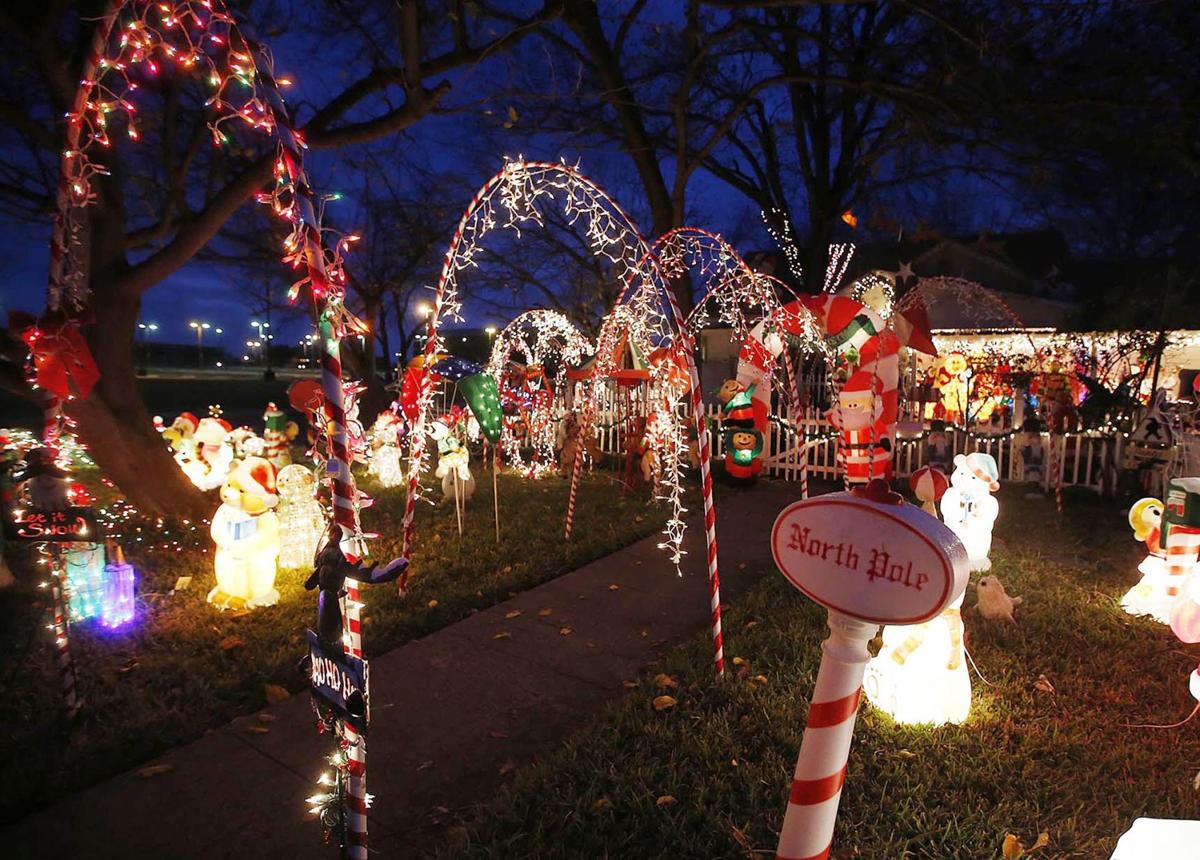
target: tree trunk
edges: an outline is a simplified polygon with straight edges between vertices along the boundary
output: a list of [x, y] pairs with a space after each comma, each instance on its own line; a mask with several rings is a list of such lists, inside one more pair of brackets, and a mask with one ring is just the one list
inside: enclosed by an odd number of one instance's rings
[[192, 485], [173, 458], [153, 424], [138, 387], [134, 359], [133, 343], [140, 306], [138, 298], [131, 298], [114, 289], [98, 286], [91, 302], [96, 321], [88, 335], [89, 344], [102, 376], [87, 399], [70, 401], [67, 412], [77, 423], [79, 435], [102, 472], [123, 491], [127, 499], [145, 513], [196, 519], [211, 517], [216, 503]]

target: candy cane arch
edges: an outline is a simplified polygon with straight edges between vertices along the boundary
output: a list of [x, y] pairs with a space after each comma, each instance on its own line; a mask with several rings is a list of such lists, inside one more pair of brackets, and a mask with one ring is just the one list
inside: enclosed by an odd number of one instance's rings
[[[137, 140], [131, 71], [141, 66], [156, 74], [161, 64], [173, 63], [185, 72], [202, 72], [214, 90], [206, 105], [213, 111], [209, 125], [216, 145], [229, 141], [222, 127], [234, 121], [276, 136], [273, 188], [258, 197], [292, 227], [283, 244], [283, 260], [302, 275], [292, 286], [293, 299], [306, 287], [314, 304], [323, 345], [322, 385], [329, 424], [327, 470], [330, 476], [334, 519], [340, 527], [342, 551], [351, 562], [365, 555], [358, 515], [358, 494], [350, 468], [340, 356], [340, 337], [358, 326], [343, 304], [345, 278], [339, 257], [348, 240], [326, 248], [319, 213], [303, 167], [304, 142], [281, 96], [269, 51], [216, 0], [175, 0], [174, 4], [141, 0], [111, 0], [94, 27], [76, 96], [67, 120], [63, 160], [52, 231], [48, 305], [53, 312], [66, 303], [76, 314], [86, 303], [85, 275], [77, 260], [82, 208], [96, 199], [90, 181], [105, 170], [88, 156], [92, 146], [109, 147], [108, 127], [116, 114], [124, 117], [129, 138]], [[356, 860], [367, 858], [365, 747], [351, 730], [342, 736], [351, 762], [346, 801], [348, 854]], [[357, 587], [350, 585], [346, 600], [346, 636], [349, 652], [362, 656]]]
[[[534, 397], [530, 411], [530, 437], [534, 444], [536, 455], [542, 458], [529, 466], [530, 476], [544, 473], [554, 467], [553, 392], [561, 390], [567, 365], [576, 363], [594, 350], [592, 344], [563, 313], [545, 309], [534, 309], [520, 314], [496, 335], [487, 368], [503, 394], [506, 368], [515, 354], [520, 353], [527, 367], [533, 365], [544, 366], [547, 359], [557, 359], [558, 366], [549, 397]], [[509, 458], [509, 463], [520, 470], [524, 467], [519, 444], [510, 428], [505, 424], [499, 444]]]
[[[647, 244], [622, 208], [607, 194], [576, 168], [562, 162], [510, 161], [480, 188], [464, 211], [445, 256], [434, 296], [425, 349], [425, 367], [431, 366], [435, 353], [446, 348], [439, 331], [443, 320], [461, 320], [461, 304], [457, 287], [460, 273], [476, 266], [480, 242], [497, 226], [513, 230], [519, 236], [523, 229], [543, 226], [542, 207], [558, 201], [569, 223], [580, 228], [592, 254], [615, 264], [617, 277], [627, 284], [639, 276], [638, 263], [649, 253]], [[411, 550], [416, 503], [421, 496], [420, 473], [425, 455], [427, 421], [434, 388], [425, 378], [418, 393], [409, 449], [409, 482], [403, 526], [403, 548], [406, 556]]]

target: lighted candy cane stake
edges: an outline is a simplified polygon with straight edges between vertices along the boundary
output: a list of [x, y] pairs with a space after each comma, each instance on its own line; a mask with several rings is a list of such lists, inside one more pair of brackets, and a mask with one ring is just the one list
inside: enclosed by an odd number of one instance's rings
[[777, 860], [824, 860], [828, 857], [848, 760], [870, 640], [881, 624], [917, 624], [935, 617], [960, 596], [968, 580], [968, 558], [963, 545], [947, 527], [890, 491], [884, 479], [876, 479], [863, 488], [794, 503], [780, 512], [772, 532], [772, 550], [777, 566], [793, 585], [828, 610], [829, 637], [822, 644], [822, 655], [777, 851]]

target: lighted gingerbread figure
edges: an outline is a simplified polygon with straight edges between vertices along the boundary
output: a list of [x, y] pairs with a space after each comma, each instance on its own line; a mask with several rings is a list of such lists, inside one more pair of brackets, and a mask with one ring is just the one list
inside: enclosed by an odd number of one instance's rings
[[315, 497], [316, 479], [311, 469], [299, 464], [291, 464], [278, 471], [276, 482], [279, 499], [277, 514], [279, 522], [280, 545], [279, 568], [284, 569], [308, 569], [312, 567], [319, 542], [326, 526], [325, 514], [319, 502]]
[[943, 520], [961, 541], [966, 549], [972, 571], [987, 571], [991, 566], [989, 555], [991, 545], [993, 524], [998, 515], [999, 504], [991, 494], [999, 489], [997, 464], [992, 456], [981, 451], [965, 455], [957, 455], [954, 460], [955, 468], [950, 479], [951, 486], [942, 497], [940, 505]]
[[1168, 583], [1166, 561], [1166, 551], [1161, 540], [1163, 504], [1158, 498], [1142, 498], [1130, 508], [1128, 519], [1137, 540], [1145, 543], [1148, 553], [1139, 565], [1138, 570], [1143, 576], [1122, 598], [1121, 605], [1129, 614], [1149, 616], [1162, 623], [1169, 623], [1172, 599], [1167, 594]]
[[850, 376], [840, 390], [836, 407], [830, 410], [827, 415], [829, 421], [841, 434], [839, 447], [848, 482], [853, 485], [864, 485], [874, 478], [888, 478], [891, 466], [891, 441], [887, 434], [887, 429], [880, 420], [883, 408], [881, 379], [868, 371], [858, 371]]
[[216, 583], [207, 600], [222, 609], [250, 608], [275, 604], [280, 596], [274, 586], [280, 547], [279, 522], [274, 510], [278, 502], [275, 469], [266, 459], [249, 458], [238, 463], [221, 489], [222, 503], [213, 518], [211, 534], [216, 546], [214, 564]]
[[964, 597], [961, 593], [940, 615], [921, 624], [883, 627], [881, 651], [866, 666], [863, 688], [870, 702], [901, 724], [930, 724], [961, 723], [968, 717], [971, 700], [971, 685], [964, 655], [961, 609]]
[[285, 413], [277, 407], [275, 403], [271, 401], [264, 412], [263, 419], [265, 424], [263, 436], [266, 451], [264, 456], [278, 470], [291, 464], [290, 443], [299, 434], [299, 426], [294, 422], [287, 420]]

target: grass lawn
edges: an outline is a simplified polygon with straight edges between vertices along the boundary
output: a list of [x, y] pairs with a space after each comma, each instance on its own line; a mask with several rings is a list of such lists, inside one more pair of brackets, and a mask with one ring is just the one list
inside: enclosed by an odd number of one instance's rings
[[[973, 675], [973, 709], [966, 724], [937, 729], [901, 727], [866, 703], [862, 705], [833, 848], [833, 857], [948, 860], [1000, 857], [1007, 833], [1030, 845], [1044, 831], [1049, 843], [1028, 856], [1036, 858], [1108, 858], [1118, 837], [1137, 817], [1190, 818], [1200, 809], [1200, 794], [1193, 782], [1200, 767], [1200, 720], [1176, 729], [1127, 728], [1123, 724], [1174, 723], [1192, 710], [1186, 676], [1200, 658], [1200, 647], [1181, 645], [1165, 626], [1128, 616], [1117, 605], [1143, 557], [1118, 506], [1071, 495], [1061, 522], [1050, 501], [1024, 501], [1018, 491], [1002, 491], [992, 570], [1024, 602], [1015, 627], [985, 622], [972, 611], [966, 612], [967, 645], [987, 683]], [[447, 857], [642, 857], [735, 858], [773, 856], [825, 632], [824, 611], [795, 592], [776, 571], [726, 615], [726, 656], [736, 665], [721, 682], [709, 673], [709, 643], [704, 635], [673, 654], [662, 668], [678, 688], [651, 673], [586, 731], [524, 773], [452, 837], [442, 853]], [[671, 710], [655, 711], [651, 700], [665, 692], [679, 701]], [[965, 606], [975, 603], [974, 573]]]
[[[137, 621], [124, 631], [108, 631], [88, 621], [71, 629], [85, 711], [72, 732], [64, 723], [49, 636], [31, 573], [15, 564], [20, 586], [0, 595], [0, 783], [0, 821], [9, 820], [53, 797], [117, 773], [267, 703], [265, 685], [278, 685], [294, 693], [308, 686], [299, 664], [307, 652], [304, 630], [315, 625], [316, 593], [302, 590], [307, 571], [281, 572], [276, 582], [282, 597], [276, 606], [243, 613], [220, 613], [204, 601], [213, 583], [211, 544], [204, 530], [183, 533], [183, 550], [149, 553], [132, 540], [133, 527], [124, 528], [123, 544], [139, 573]], [[623, 497], [606, 472], [583, 481], [572, 541], [562, 540], [567, 481], [555, 478], [534, 482], [500, 476], [502, 543], [495, 543], [490, 480], [483, 480], [468, 506], [465, 538], [459, 539], [453, 505], [419, 505], [409, 595], [402, 600], [391, 585], [364, 589], [364, 641], [368, 656], [384, 652], [661, 529], [665, 509], [647, 505], [645, 492]], [[371, 546], [373, 556], [387, 561], [398, 551], [404, 488], [383, 490], [364, 479], [363, 486], [377, 501], [364, 512], [364, 529], [382, 534]], [[173, 592], [178, 576], [193, 576], [189, 589]]]

